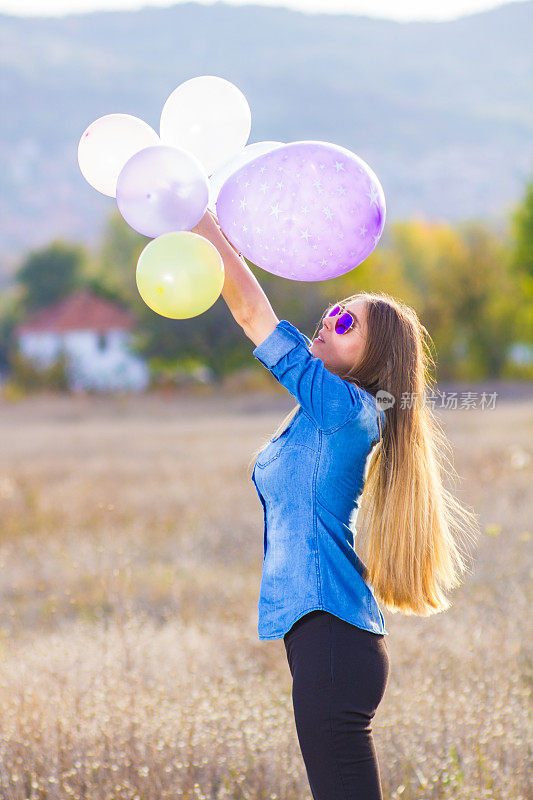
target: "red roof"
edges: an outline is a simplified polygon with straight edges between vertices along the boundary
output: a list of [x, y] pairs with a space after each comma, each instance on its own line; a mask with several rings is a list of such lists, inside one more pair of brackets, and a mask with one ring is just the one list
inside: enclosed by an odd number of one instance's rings
[[31, 315], [15, 329], [17, 334], [28, 332], [64, 332], [73, 330], [88, 329], [103, 331], [110, 329], [130, 329], [135, 325], [136, 319], [132, 313], [113, 303], [96, 295], [88, 289], [79, 289], [56, 303], [50, 305], [40, 309]]

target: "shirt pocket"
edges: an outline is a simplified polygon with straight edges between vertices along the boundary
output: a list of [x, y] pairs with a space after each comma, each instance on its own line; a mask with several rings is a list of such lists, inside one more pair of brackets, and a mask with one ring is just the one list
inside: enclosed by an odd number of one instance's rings
[[279, 436], [272, 440], [270, 442], [259, 454], [256, 461], [256, 466], [261, 469], [268, 465], [280, 456], [287, 443], [291, 427], [290, 425], [283, 430]]

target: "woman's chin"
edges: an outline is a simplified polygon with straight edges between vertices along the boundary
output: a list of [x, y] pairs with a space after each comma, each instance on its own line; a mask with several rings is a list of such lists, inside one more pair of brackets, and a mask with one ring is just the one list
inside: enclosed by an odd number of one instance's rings
[[312, 343], [309, 349], [310, 349], [311, 354], [316, 357], [321, 357], [320, 349], [323, 345], [323, 344], [320, 340], [315, 339]]

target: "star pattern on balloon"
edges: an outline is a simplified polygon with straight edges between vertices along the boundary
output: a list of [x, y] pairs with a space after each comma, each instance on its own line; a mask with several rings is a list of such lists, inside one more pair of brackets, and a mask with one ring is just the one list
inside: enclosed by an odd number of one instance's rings
[[372, 185], [370, 188], [370, 192], [366, 192], [366, 196], [370, 198], [370, 206], [375, 205], [378, 207], [378, 195], [376, 191], [374, 186]]

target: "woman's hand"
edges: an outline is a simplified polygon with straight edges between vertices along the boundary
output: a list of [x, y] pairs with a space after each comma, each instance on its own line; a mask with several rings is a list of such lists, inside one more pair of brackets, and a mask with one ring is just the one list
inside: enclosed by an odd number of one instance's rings
[[231, 243], [227, 238], [221, 229], [217, 217], [210, 209], [207, 209], [203, 217], [191, 231], [200, 235], [207, 239], [217, 247], [217, 242], [220, 242], [221, 238], [230, 245], [235, 252], [240, 256], [239, 252]]

